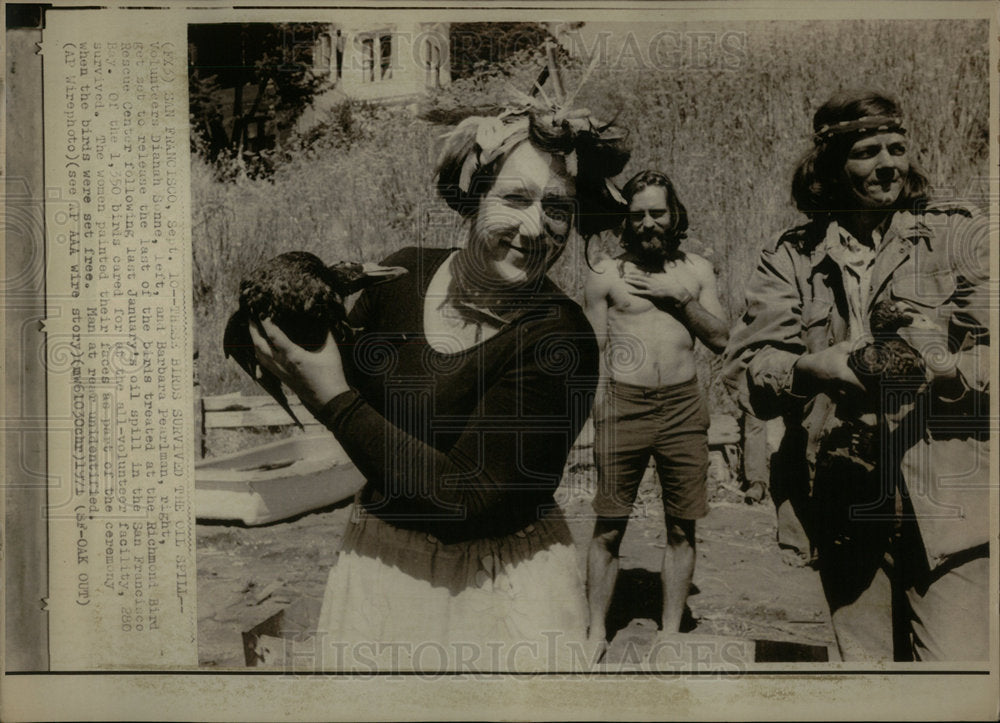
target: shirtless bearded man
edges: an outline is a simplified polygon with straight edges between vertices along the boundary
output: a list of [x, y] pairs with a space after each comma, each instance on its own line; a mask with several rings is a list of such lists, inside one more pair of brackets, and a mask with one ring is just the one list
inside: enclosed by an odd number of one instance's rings
[[666, 175], [648, 170], [633, 177], [622, 190], [630, 209], [622, 235], [623, 255], [601, 261], [589, 276], [585, 290], [585, 308], [604, 353], [602, 394], [595, 405], [595, 460], [598, 471], [598, 491], [593, 502], [597, 518], [588, 556], [589, 639], [606, 643], [606, 619], [619, 567], [619, 550], [638, 487], [650, 459], [653, 455], [663, 492], [667, 539], [662, 568], [663, 593], [662, 632], [666, 634], [678, 633], [695, 564], [695, 520], [707, 515], [708, 409], [700, 394], [693, 351], [696, 337], [717, 354], [727, 346], [728, 328], [717, 294], [713, 265], [704, 258], [679, 248], [688, 226], [686, 212]]

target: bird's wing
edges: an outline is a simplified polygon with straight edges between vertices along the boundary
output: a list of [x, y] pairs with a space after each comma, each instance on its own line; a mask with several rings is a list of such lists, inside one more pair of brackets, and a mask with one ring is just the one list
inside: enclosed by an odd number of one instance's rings
[[258, 366], [252, 338], [249, 331], [249, 320], [247, 314], [241, 310], [234, 313], [230, 318], [226, 326], [223, 339], [223, 349], [225, 357], [232, 357], [237, 363], [251, 378], [255, 379]]
[[299, 428], [303, 430], [303, 426], [292, 410], [278, 378], [258, 365], [253, 340], [250, 334], [248, 315], [241, 310], [233, 314], [228, 323], [224, 332], [223, 349], [226, 357], [232, 357], [247, 374], [256, 382], [284, 409]]
[[292, 410], [282, 387], [280, 380], [270, 372], [262, 369], [259, 376], [256, 380], [259, 385], [287, 412], [293, 421], [300, 429], [304, 429], [303, 425], [298, 419]]

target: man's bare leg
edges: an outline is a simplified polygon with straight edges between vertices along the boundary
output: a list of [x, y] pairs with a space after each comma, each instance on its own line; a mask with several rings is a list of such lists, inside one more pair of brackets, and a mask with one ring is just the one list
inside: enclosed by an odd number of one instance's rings
[[602, 648], [606, 642], [606, 619], [619, 569], [619, 550], [628, 520], [628, 518], [613, 518], [597, 517], [592, 538], [588, 551], [587, 568], [588, 566], [587, 589], [589, 616], [589, 625], [588, 640], [599, 644]]
[[671, 634], [679, 632], [695, 566], [695, 521], [667, 517], [667, 546], [665, 550], [661, 575], [663, 588], [662, 634]]

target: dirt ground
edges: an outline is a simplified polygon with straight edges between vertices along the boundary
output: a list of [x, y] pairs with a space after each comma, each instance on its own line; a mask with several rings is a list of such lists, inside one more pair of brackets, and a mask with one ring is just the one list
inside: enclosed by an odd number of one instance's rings
[[[816, 571], [809, 568], [792, 568], [782, 562], [775, 540], [775, 516], [770, 501], [748, 506], [720, 457], [713, 454], [710, 482], [711, 513], [697, 525], [697, 563], [683, 631], [693, 634], [757, 641], [758, 658], [775, 662], [825, 659], [825, 648], [834, 642]], [[329, 568], [334, 563], [349, 510], [349, 502], [290, 520], [258, 527], [216, 523], [197, 525], [198, 585], [198, 636], [200, 665], [224, 668], [244, 667], [242, 633], [302, 598], [321, 600]], [[659, 569], [666, 541], [659, 487], [650, 468], [643, 485], [621, 549], [621, 572], [609, 616], [609, 632], [614, 639], [607, 656], [625, 662], [633, 653], [626, 644], [649, 645], [655, 637], [662, 597]], [[590, 507], [595, 481], [594, 468], [578, 457], [567, 473], [556, 497], [566, 513], [578, 550], [582, 570], [593, 523]]]

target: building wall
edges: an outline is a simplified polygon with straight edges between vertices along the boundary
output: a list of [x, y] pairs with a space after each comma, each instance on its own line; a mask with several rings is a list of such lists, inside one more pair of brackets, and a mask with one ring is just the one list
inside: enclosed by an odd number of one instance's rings
[[447, 86], [451, 81], [447, 23], [415, 23], [382, 21], [374, 18], [368, 23], [350, 26], [331, 24], [330, 31], [318, 40], [314, 49], [314, 69], [330, 74], [338, 92], [349, 98], [367, 100], [392, 100], [421, 95], [429, 88]]

